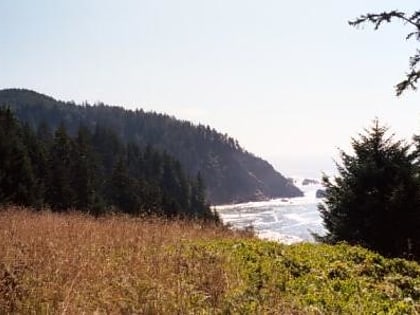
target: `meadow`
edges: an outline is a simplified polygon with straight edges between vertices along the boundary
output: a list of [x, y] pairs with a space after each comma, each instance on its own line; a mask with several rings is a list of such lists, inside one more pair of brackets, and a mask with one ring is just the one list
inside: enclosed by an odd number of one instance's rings
[[159, 218], [133, 218], [120, 215], [97, 218], [76, 212], [63, 214], [46, 211], [37, 212], [15, 207], [5, 207], [0, 210], [0, 314], [374, 314], [417, 314], [420, 310], [420, 267], [417, 263], [399, 259], [387, 259], [363, 248], [344, 245], [298, 244], [289, 246], [257, 239], [249, 232], [236, 232], [222, 226], [191, 221], [175, 220], [170, 221]]

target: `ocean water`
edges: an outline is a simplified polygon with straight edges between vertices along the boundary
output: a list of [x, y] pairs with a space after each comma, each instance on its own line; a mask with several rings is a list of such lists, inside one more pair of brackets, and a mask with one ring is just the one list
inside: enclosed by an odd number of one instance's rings
[[252, 226], [257, 234], [260, 238], [282, 242], [288, 244], [305, 241], [313, 242], [314, 240], [311, 233], [324, 234], [325, 230], [322, 224], [322, 220], [317, 209], [317, 205], [323, 200], [316, 198], [316, 191], [323, 187], [319, 184], [302, 185], [302, 180], [295, 180], [296, 185], [304, 192], [304, 197], [292, 198], [283, 198], [260, 202], [254, 202], [231, 205], [217, 206], [216, 209], [224, 223], [228, 223], [234, 228], [243, 228]]

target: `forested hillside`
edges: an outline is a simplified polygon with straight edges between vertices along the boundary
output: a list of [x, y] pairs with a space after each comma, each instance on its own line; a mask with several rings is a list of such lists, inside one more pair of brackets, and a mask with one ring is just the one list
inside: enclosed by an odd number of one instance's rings
[[0, 90], [0, 105], [10, 107], [18, 119], [26, 123], [32, 128], [38, 128], [43, 124], [48, 124], [54, 132], [60, 125], [64, 126], [71, 136], [76, 136], [80, 126], [85, 126], [92, 134], [99, 128], [105, 127], [114, 132], [125, 144], [132, 143], [143, 150], [149, 145], [158, 150], [166, 152], [180, 161], [187, 173], [191, 177], [201, 174], [207, 186], [207, 199], [214, 204], [249, 201], [280, 197], [290, 197], [301, 196], [302, 192], [283, 176], [279, 173], [267, 162], [244, 150], [237, 141], [225, 134], [221, 134], [208, 126], [196, 125], [186, 121], [181, 121], [169, 116], [141, 110], [126, 110], [120, 107], [110, 106], [102, 104], [91, 105], [87, 104], [77, 105], [72, 102], [63, 102], [29, 90], [14, 89]]
[[62, 124], [52, 133], [47, 124], [43, 124], [36, 130], [17, 121], [10, 109], [0, 109], [0, 204], [12, 204], [28, 206], [38, 209], [48, 207], [55, 211], [63, 211], [75, 209], [97, 215], [113, 212], [121, 212], [133, 215], [156, 215], [168, 217], [182, 217], [217, 220], [217, 216], [212, 213], [205, 199], [203, 182], [199, 173], [193, 178], [186, 176], [179, 162], [165, 153], [158, 152], [149, 146], [142, 150], [134, 143], [124, 144], [112, 130], [104, 127], [97, 127], [93, 133], [81, 125], [75, 136], [71, 137]]

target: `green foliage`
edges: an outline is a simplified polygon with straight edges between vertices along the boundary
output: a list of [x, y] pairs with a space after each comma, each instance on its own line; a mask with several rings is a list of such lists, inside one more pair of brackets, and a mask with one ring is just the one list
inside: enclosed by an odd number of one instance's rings
[[30, 164], [32, 169], [33, 175], [34, 184], [32, 187], [32, 191], [35, 198], [30, 202], [32, 206], [38, 209], [42, 207], [45, 202], [44, 198], [46, 193], [46, 184], [48, 177], [49, 167], [48, 169], [47, 156], [48, 150], [46, 142], [45, 143], [38, 138], [28, 124], [23, 125], [23, 143], [26, 148]]
[[72, 177], [72, 186], [74, 187], [75, 197], [75, 209], [87, 209], [89, 212], [98, 213], [103, 206], [103, 202], [100, 190], [100, 178], [98, 169], [99, 165], [92, 148], [92, 136], [89, 130], [82, 126], [79, 129], [78, 134], [75, 140], [75, 150], [73, 158]]
[[[414, 29], [406, 35], [406, 40], [413, 38], [418, 41], [420, 41], [420, 9], [411, 14], [407, 14], [397, 10], [375, 14], [368, 13], [370, 14], [363, 15], [353, 21], [348, 22], [353, 26], [358, 26], [366, 23], [370, 23], [374, 24], [374, 29], [378, 30], [383, 23], [389, 23], [395, 20], [399, 20], [403, 22]], [[406, 75], [406, 79], [397, 84], [395, 88], [397, 96], [401, 95], [405, 91], [409, 89], [417, 90], [417, 82], [420, 77], [420, 70], [418, 66], [420, 62], [420, 50], [417, 49], [416, 53], [409, 58], [409, 71]]]
[[418, 170], [414, 163], [415, 155], [410, 153], [410, 146], [386, 137], [387, 128], [381, 127], [376, 120], [374, 126], [358, 139], [353, 139], [352, 143], [354, 156], [341, 152], [342, 165], [337, 165], [339, 175], [332, 180], [324, 176], [324, 184], [326, 188], [326, 195], [325, 202], [319, 205], [319, 210], [328, 233], [318, 239], [325, 242], [334, 243], [343, 241], [353, 244], [359, 244], [388, 256], [420, 257], [420, 239], [418, 233], [420, 215]]
[[72, 184], [73, 171], [74, 142], [68, 135], [64, 125], [61, 125], [55, 133], [53, 144], [50, 150], [48, 159], [49, 171], [49, 175], [47, 183], [48, 191], [46, 195], [47, 197], [47, 202], [54, 210], [66, 210], [75, 207], [75, 188]]
[[0, 109], [0, 160], [1, 164], [0, 173], [0, 199], [5, 203], [12, 203], [22, 205], [32, 205], [37, 199], [35, 192], [36, 183], [27, 147], [25, 145], [24, 140], [23, 130], [15, 119], [10, 109]]
[[113, 205], [122, 210], [130, 214], [139, 215], [141, 211], [142, 204], [138, 192], [139, 189], [137, 181], [129, 175], [126, 167], [122, 158], [120, 158], [117, 163], [112, 173], [111, 178], [109, 184], [109, 193], [107, 197]]
[[0, 204], [10, 203], [35, 207], [48, 206], [55, 211], [65, 211], [69, 209], [78, 209], [97, 215], [109, 210], [136, 215], [153, 214], [214, 220], [218, 222], [218, 217], [212, 213], [204, 197], [204, 185], [201, 179], [197, 182], [185, 175], [180, 163], [166, 153], [160, 153], [149, 146], [144, 152], [135, 144], [124, 145], [113, 131], [105, 127], [97, 126], [93, 135], [87, 128], [80, 126], [76, 137], [70, 137], [63, 123], [51, 137], [47, 125], [41, 124], [36, 135], [27, 124], [22, 128], [9, 109], [0, 110], [0, 155], [2, 163], [0, 167]]
[[[291, 246], [287, 246], [271, 242], [254, 240], [250, 241], [219, 241], [187, 244], [182, 250], [187, 261], [196, 261], [196, 257], [204, 257], [223, 270], [227, 287], [223, 295], [223, 307], [220, 313], [229, 314], [249, 314], [282, 313], [281, 307], [275, 305], [281, 301], [282, 308], [289, 304], [286, 310], [294, 309], [296, 313], [323, 314], [416, 314], [420, 309], [420, 268], [418, 264], [400, 259], [387, 259], [366, 249], [344, 245], [299, 244]], [[191, 281], [192, 274], [184, 273], [185, 281]], [[202, 290], [197, 289], [197, 294], [207, 294]]]
[[[0, 91], [0, 104], [8, 104], [19, 119], [34, 128], [38, 126], [45, 121], [54, 132], [63, 121], [70, 136], [75, 137], [81, 124], [85, 126], [93, 135], [95, 144], [105, 169], [112, 169], [114, 161], [111, 152], [122, 153], [123, 147], [133, 144], [142, 150], [146, 150], [148, 145], [162, 152], [163, 151], [180, 162], [184, 171], [188, 177], [194, 178], [199, 171], [207, 186], [206, 199], [215, 204], [255, 200], [263, 198], [288, 197], [301, 196], [301, 192], [283, 176], [274, 170], [269, 163], [253, 155], [241, 148], [237, 141], [207, 126], [195, 125], [185, 121], [181, 121], [169, 116], [141, 110], [132, 111], [117, 107], [107, 106], [103, 104], [78, 106], [70, 102], [61, 102], [35, 92], [24, 90], [11, 89]], [[48, 132], [46, 129], [38, 131], [48, 139]]]
[[400, 259], [389, 259], [366, 249], [347, 245], [297, 244], [290, 246], [255, 239], [248, 235], [231, 231], [221, 226], [199, 222], [153, 218], [128, 218], [124, 216], [111, 216], [98, 219], [75, 213], [67, 215], [17, 210], [11, 207], [0, 210], [0, 222], [3, 229], [0, 237], [0, 314], [7, 314], [195, 314], [395, 314], [418, 314], [420, 310], [420, 264]]

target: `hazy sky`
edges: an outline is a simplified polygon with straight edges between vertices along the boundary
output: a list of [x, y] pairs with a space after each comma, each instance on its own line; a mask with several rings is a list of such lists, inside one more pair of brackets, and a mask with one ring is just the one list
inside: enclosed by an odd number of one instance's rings
[[404, 41], [404, 34], [410, 29], [402, 24], [390, 24], [375, 33], [368, 25], [361, 31], [348, 26], [347, 21], [363, 13], [383, 11], [396, 8], [410, 12], [419, 8], [418, 1], [358, 0], [353, 1], [321, 0], [296, 0], [292, 1], [270, 0], [249, 1], [245, 0], [117, 0], [113, 1], [99, 0], [0, 0], [0, 88], [29, 88], [62, 100], [90, 101], [169, 113], [179, 118], [207, 124], [238, 139], [246, 149], [271, 161], [286, 174], [321, 170], [331, 166], [331, 158], [336, 155], [337, 147], [348, 149], [350, 140], [376, 117], [389, 125], [399, 138], [409, 138], [420, 129], [420, 93], [409, 93], [399, 98], [395, 98], [393, 87], [408, 69], [408, 58], [416, 49], [416, 43]]

